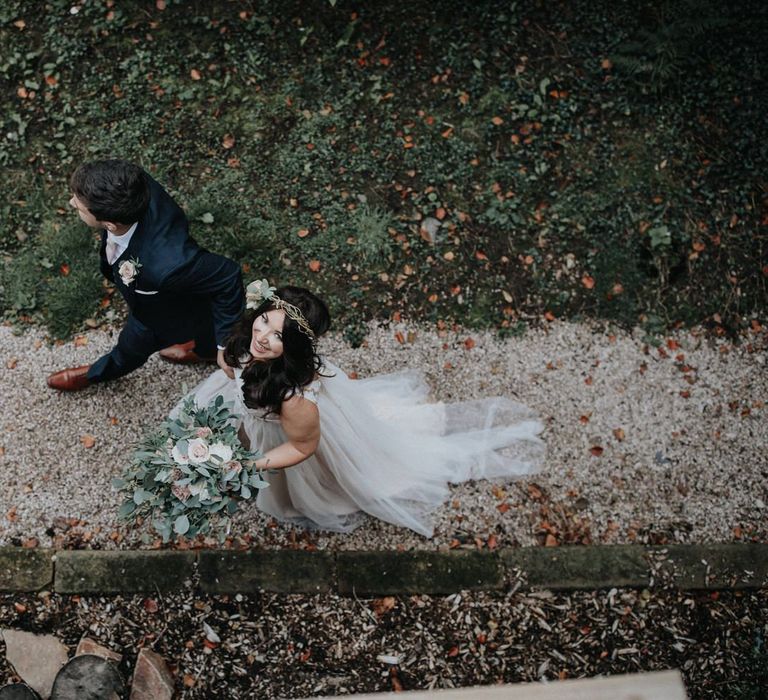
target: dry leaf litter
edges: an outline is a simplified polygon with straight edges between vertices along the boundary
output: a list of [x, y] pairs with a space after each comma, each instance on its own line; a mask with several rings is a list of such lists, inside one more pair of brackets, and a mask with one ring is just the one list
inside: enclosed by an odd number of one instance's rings
[[[417, 596], [365, 600], [327, 595], [308, 596], [264, 594], [205, 597], [188, 590], [166, 596], [88, 597], [50, 595], [0, 595], [0, 618], [5, 626], [58, 636], [72, 650], [85, 635], [124, 655], [119, 671], [129, 679], [140, 647], [150, 647], [170, 663], [180, 699], [293, 698], [380, 691], [459, 687], [506, 682], [544, 681], [672, 668], [681, 669], [690, 698], [760, 697], [768, 680], [768, 654], [760, 643], [768, 629], [768, 592], [682, 593], [663, 586], [652, 590], [616, 590], [558, 595], [547, 592], [468, 593], [443, 597]], [[14, 680], [0, 641], [0, 683]]]

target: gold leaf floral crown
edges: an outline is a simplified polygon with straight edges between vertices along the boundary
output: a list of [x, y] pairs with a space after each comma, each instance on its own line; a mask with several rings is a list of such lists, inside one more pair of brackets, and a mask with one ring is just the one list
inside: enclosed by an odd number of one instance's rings
[[270, 301], [275, 307], [283, 310], [285, 314], [297, 323], [301, 331], [310, 338], [313, 344], [316, 340], [315, 335], [304, 315], [298, 307], [285, 301], [275, 294], [276, 288], [269, 285], [267, 279], [255, 280], [246, 286], [246, 309], [255, 309], [266, 301]]

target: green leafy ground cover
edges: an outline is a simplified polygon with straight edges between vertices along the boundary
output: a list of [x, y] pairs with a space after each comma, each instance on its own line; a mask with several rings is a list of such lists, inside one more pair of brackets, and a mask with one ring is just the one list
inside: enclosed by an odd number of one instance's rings
[[175, 195], [191, 217], [194, 236], [209, 248], [240, 260], [246, 276], [307, 285], [325, 295], [349, 340], [359, 339], [365, 319], [402, 316], [520, 333], [531, 318], [598, 318], [659, 332], [681, 324], [705, 324], [722, 334], [757, 325], [767, 309], [768, 151], [765, 136], [768, 11], [764, 2], [560, 1], [359, 3], [323, 0], [283, 2], [108, 0], [27, 2], [6, 0], [0, 6], [1, 122], [0, 303], [7, 318], [46, 323], [56, 337], [111, 319], [116, 307], [97, 275], [95, 239], [66, 207], [68, 174], [81, 160], [121, 156], [143, 164]]

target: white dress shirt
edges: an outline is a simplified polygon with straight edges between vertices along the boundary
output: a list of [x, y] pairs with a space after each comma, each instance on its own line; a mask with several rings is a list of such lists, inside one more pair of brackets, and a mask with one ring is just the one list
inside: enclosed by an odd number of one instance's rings
[[114, 260], [108, 262], [111, 264], [121, 256], [128, 247], [133, 234], [137, 228], [139, 222], [135, 222], [130, 227], [126, 233], [121, 235], [116, 235], [111, 232], [107, 231], [107, 244], [114, 243], [117, 247], [117, 251]]

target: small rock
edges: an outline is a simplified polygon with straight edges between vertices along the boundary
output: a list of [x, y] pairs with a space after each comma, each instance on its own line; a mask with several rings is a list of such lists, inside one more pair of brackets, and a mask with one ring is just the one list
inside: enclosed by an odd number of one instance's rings
[[115, 665], [119, 665], [122, 659], [122, 655], [107, 648], [99, 644], [93, 640], [87, 637], [83, 637], [80, 641], [75, 652], [75, 657], [86, 654], [95, 655], [108, 661], [112, 661]]
[[381, 654], [375, 658], [381, 663], [392, 665], [399, 665], [400, 661], [400, 657], [395, 655]]
[[574, 505], [577, 510], [584, 510], [588, 508], [590, 504], [589, 500], [583, 497], [580, 497], [575, 501]]
[[0, 690], [0, 700], [40, 700], [40, 696], [25, 683], [14, 683], [3, 686]]
[[6, 645], [6, 659], [13, 667], [16, 673], [32, 688], [43, 697], [47, 698], [51, 693], [56, 675], [67, 661], [68, 655], [67, 647], [52, 635], [38, 635], [28, 632], [3, 629], [2, 636]]
[[57, 674], [50, 696], [50, 700], [120, 700], [124, 691], [124, 684], [121, 676], [112, 663], [98, 656], [87, 654], [72, 658]]
[[205, 634], [207, 640], [213, 643], [218, 644], [222, 641], [219, 636], [207, 623], [203, 622], [203, 627]]
[[148, 649], [144, 648], [139, 651], [131, 687], [130, 700], [171, 700], [174, 689], [174, 681], [165, 661], [160, 655]]

